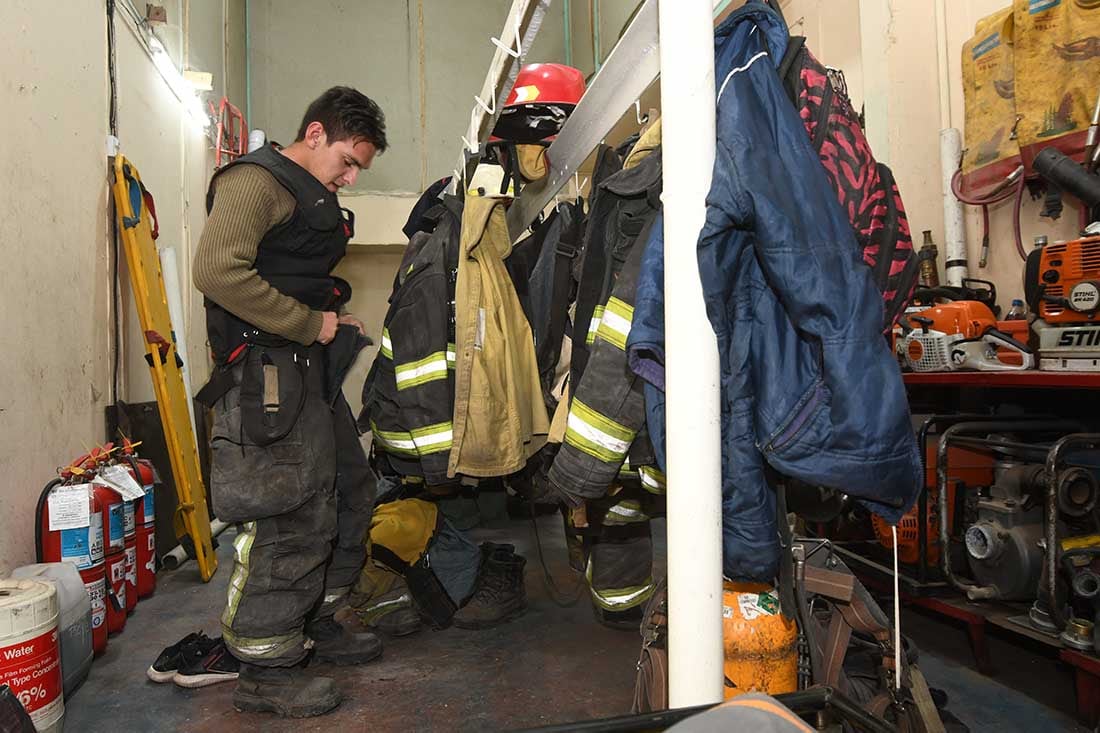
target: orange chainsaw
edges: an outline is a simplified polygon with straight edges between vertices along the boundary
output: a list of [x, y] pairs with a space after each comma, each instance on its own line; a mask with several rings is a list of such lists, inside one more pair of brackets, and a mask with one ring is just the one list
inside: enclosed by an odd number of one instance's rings
[[996, 327], [996, 318], [988, 306], [976, 301], [957, 301], [934, 306], [902, 318], [902, 322], [908, 321], [909, 325], [897, 339], [896, 350], [903, 364], [909, 369], [916, 372], [951, 371], [1012, 371], [1034, 368], [1034, 355], [1027, 345], [1018, 341]]

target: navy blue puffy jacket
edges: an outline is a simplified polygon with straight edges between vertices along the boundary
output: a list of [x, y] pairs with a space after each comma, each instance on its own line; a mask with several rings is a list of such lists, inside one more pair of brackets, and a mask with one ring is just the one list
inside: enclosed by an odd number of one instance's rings
[[[786, 475], [846, 491], [893, 523], [915, 502], [923, 475], [900, 371], [881, 333], [883, 299], [862, 259], [852, 229], [776, 73], [789, 36], [782, 20], [763, 4], [752, 2], [730, 15], [716, 31], [717, 151], [705, 225], [698, 241], [698, 259], [708, 315], [717, 336], [721, 364], [724, 575], [732, 579], [770, 581], [776, 576], [779, 553], [774, 492], [765, 473], [766, 464]], [[638, 305], [628, 345], [636, 372], [646, 377], [645, 359], [664, 351], [663, 320], [648, 311], [660, 306], [653, 290], [661, 278], [640, 279]], [[645, 254], [651, 264], [659, 249]], [[670, 485], [670, 492], [689, 490]], [[650, 248], [664, 246], [658, 238]]]

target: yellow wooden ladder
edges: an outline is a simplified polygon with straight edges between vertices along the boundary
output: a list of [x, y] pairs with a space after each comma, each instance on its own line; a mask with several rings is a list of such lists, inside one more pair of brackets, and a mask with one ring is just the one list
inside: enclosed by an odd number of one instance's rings
[[135, 302], [146, 347], [146, 359], [149, 364], [178, 498], [176, 521], [193, 545], [193, 553], [204, 581], [209, 581], [217, 569], [217, 560], [212, 547], [210, 519], [181, 367], [182, 362], [177, 352], [158, 253], [154, 240], [155, 211], [151, 209], [137, 169], [122, 154], [114, 157], [112, 190], [114, 198], [118, 228], [126, 255]]

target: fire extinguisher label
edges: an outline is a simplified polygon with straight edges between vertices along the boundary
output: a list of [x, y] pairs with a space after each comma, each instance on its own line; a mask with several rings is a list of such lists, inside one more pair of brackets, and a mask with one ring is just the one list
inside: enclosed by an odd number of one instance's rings
[[137, 579], [136, 547], [127, 547], [125, 550], [125, 575], [127, 582], [131, 585], [136, 585]]
[[91, 516], [91, 523], [89, 527], [89, 552], [91, 560], [91, 565], [96, 565], [102, 562], [104, 558], [103, 529], [101, 512], [94, 512]]
[[80, 569], [85, 569], [103, 561], [103, 554], [101, 512], [91, 513], [89, 526], [78, 528], [64, 529], [60, 531], [60, 543], [61, 561], [73, 562]]
[[7, 684], [35, 723], [45, 723], [58, 713], [58, 707], [63, 704], [61, 696], [62, 680], [58, 639], [56, 627], [32, 639], [6, 646], [0, 646], [0, 684]]
[[104, 578], [100, 578], [91, 583], [86, 583], [85, 586], [91, 600], [91, 624], [93, 628], [99, 628], [104, 624], [106, 613], [106, 586]]
[[61, 561], [73, 562], [81, 570], [102, 562], [103, 556], [101, 513], [97, 512], [90, 514], [90, 522], [87, 527], [64, 529], [60, 531], [60, 539]]
[[58, 531], [68, 529], [77, 529], [88, 526], [90, 519], [90, 484], [85, 484], [67, 486], [58, 486], [52, 489], [47, 498], [47, 505], [50, 531]]
[[124, 512], [122, 503], [112, 504], [108, 507], [109, 516], [109, 544], [112, 548], [123, 547], [125, 535], [124, 524]]
[[60, 534], [61, 556], [61, 562], [72, 562], [80, 569], [85, 569], [92, 566], [89, 528], [62, 530]]
[[116, 586], [124, 581], [126, 577], [126, 563], [124, 559], [123, 561], [115, 561], [110, 564], [110, 577], [113, 587]]
[[149, 484], [144, 486], [145, 497], [143, 503], [143, 524], [152, 524], [155, 520], [155, 503], [154, 484]]
[[125, 501], [123, 504], [123, 524], [124, 536], [128, 537], [133, 535], [136, 530], [134, 501]]

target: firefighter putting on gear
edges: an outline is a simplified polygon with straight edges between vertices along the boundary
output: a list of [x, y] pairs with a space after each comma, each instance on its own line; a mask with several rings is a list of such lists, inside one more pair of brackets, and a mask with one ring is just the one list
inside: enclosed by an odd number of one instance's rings
[[301, 664], [308, 659], [345, 665], [366, 662], [381, 654], [381, 643], [373, 633], [349, 633], [333, 616], [358, 578], [365, 559], [365, 542], [376, 486], [340, 383], [367, 341], [361, 322], [342, 311], [351, 293], [347, 284], [331, 275], [353, 233], [354, 217], [337, 203], [336, 191], [352, 183], [386, 147], [384, 115], [375, 103], [354, 89], [334, 86], [309, 106], [294, 142], [284, 149], [272, 143], [218, 170], [211, 181], [207, 203], [209, 217], [194, 262], [194, 284], [206, 297], [207, 325], [216, 371], [197, 397], [213, 408], [211, 491], [219, 519], [244, 525], [234, 542], [235, 561], [221, 622], [225, 646], [242, 664], [233, 703], [237, 709], [300, 717], [324, 714], [342, 699], [333, 679], [310, 675]]

